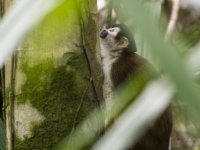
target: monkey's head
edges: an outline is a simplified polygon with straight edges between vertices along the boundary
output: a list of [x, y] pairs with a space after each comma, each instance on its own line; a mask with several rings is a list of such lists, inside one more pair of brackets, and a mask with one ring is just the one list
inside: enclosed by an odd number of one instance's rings
[[131, 33], [127, 27], [123, 24], [116, 24], [109, 28], [105, 29], [100, 32], [100, 38], [101, 46], [106, 49], [110, 51], [122, 51], [127, 50], [125, 51], [135, 52], [136, 50], [135, 42], [133, 36], [132, 37]]

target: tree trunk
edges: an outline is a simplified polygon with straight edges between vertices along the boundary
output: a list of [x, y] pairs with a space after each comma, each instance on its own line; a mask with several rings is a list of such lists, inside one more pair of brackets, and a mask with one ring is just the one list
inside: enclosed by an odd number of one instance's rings
[[92, 0], [69, 0], [52, 13], [35, 29], [30, 34], [12, 57], [6, 64], [5, 70], [6, 84], [6, 104], [7, 138], [9, 150], [48, 150], [52, 149], [65, 137], [71, 134], [75, 128], [94, 108], [98, 107], [102, 99], [101, 80], [101, 76], [100, 66], [96, 58], [97, 32], [97, 27], [95, 18], [96, 6], [96, 1]]

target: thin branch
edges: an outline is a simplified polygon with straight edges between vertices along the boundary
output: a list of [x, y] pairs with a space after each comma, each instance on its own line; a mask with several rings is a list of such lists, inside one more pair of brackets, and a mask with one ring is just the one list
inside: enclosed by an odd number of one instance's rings
[[72, 135], [73, 131], [74, 133], [75, 128], [78, 115], [83, 104], [84, 98], [89, 88], [89, 83], [88, 85], [85, 89], [81, 97], [80, 103], [78, 107], [74, 117], [72, 129], [70, 135]]
[[80, 7], [78, 3], [76, 4], [77, 6], [79, 20], [80, 32], [80, 46], [78, 47], [82, 47], [83, 52], [86, 60], [89, 73], [89, 76], [92, 89], [94, 96], [95, 102], [98, 107], [100, 107], [100, 102], [96, 89], [93, 78], [92, 73], [92, 66], [89, 58], [88, 55], [90, 53], [91, 49], [90, 50], [89, 46], [85, 40], [84, 29], [84, 23], [81, 13], [81, 8], [78, 7]]
[[[83, 43], [82, 49], [85, 56], [88, 68], [90, 81], [94, 95], [95, 99], [95, 103], [98, 105], [96, 106], [100, 106], [100, 101], [98, 97], [98, 96], [94, 82], [92, 75], [92, 71], [90, 61], [87, 54], [87, 51], [89, 51]], [[82, 29], [81, 32], [83, 32]], [[83, 36], [82, 37], [83, 39]]]
[[2, 105], [3, 119], [4, 124], [6, 127], [6, 106], [5, 91], [5, 66], [4, 64], [1, 70], [0, 69], [1, 75], [1, 89], [2, 87], [1, 91], [2, 89], [1, 93], [2, 91], [2, 95], [3, 107]]
[[176, 25], [176, 24], [178, 17], [180, 5], [180, 0], [172, 0], [172, 8], [171, 15], [168, 25], [165, 37], [165, 39], [168, 39], [171, 35], [173, 32]]
[[87, 44], [80, 44], [82, 45], [75, 44], [76, 47], [81, 47], [83, 50], [84, 55], [86, 59], [87, 64], [89, 73], [89, 80], [91, 84], [95, 99], [96, 100], [95, 103], [97, 103], [98, 106], [100, 106], [100, 100], [99, 100], [97, 92], [95, 86], [92, 75], [92, 71], [90, 61], [87, 55], [87, 48], [85, 47], [89, 44], [85, 43]]
[[11, 145], [11, 150], [14, 150], [15, 142], [15, 120], [14, 115], [15, 117], [14, 113], [15, 109], [15, 82], [16, 76], [17, 60], [16, 53], [14, 53], [12, 57], [11, 68], [11, 81], [10, 85], [11, 83], [10, 88], [10, 125], [11, 123], [10, 128], [11, 133], [10, 142], [11, 142], [10, 147]]
[[[1, 76], [0, 74], [1, 78], [1, 90], [2, 96], [1, 94], [2, 102], [2, 106], [1, 110], [3, 115], [3, 122], [6, 128], [6, 111], [5, 96], [5, 65], [3, 65], [2, 69], [0, 70]], [[4, 9], [5, 5], [4, 0], [1, 0], [0, 3], [0, 16], [2, 18], [4, 14], [5, 9], [4, 11]]]

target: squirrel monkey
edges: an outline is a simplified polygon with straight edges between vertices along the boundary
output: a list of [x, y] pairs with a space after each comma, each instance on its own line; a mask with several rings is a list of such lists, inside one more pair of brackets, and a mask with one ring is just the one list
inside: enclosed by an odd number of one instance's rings
[[[113, 92], [123, 83], [131, 77], [139, 73], [140, 77], [145, 80], [149, 80], [153, 78], [153, 76], [148, 78], [149, 74], [148, 75], [149, 70], [146, 68], [153, 68], [147, 60], [137, 54], [136, 55], [137, 48], [133, 37], [130, 33], [129, 29], [123, 24], [117, 24], [109, 28], [105, 29], [100, 32], [101, 53], [102, 61], [102, 65], [104, 73], [105, 78], [110, 82]], [[172, 129], [172, 117], [170, 108], [168, 107], [155, 122], [151, 125], [149, 125], [149, 129], [147, 131], [131, 149], [134, 150], [169, 150], [170, 144], [170, 137]]]

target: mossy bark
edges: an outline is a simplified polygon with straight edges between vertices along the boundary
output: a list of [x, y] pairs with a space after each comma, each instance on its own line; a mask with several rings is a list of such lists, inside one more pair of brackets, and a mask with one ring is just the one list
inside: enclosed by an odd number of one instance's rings
[[[96, 58], [97, 32], [97, 27], [95, 18], [96, 6], [96, 1], [92, 0], [69, 0], [45, 18], [45, 20], [36, 28], [29, 35], [23, 43], [6, 65], [6, 78], [7, 130], [8, 149], [25, 150], [48, 150], [52, 149], [65, 137], [71, 134], [76, 126], [94, 109], [102, 98], [101, 82], [101, 73], [99, 64]], [[83, 24], [80, 24], [80, 15], [76, 12], [81, 12], [81, 19]]]

